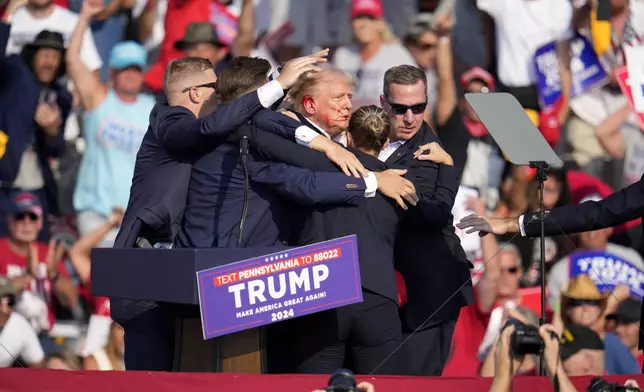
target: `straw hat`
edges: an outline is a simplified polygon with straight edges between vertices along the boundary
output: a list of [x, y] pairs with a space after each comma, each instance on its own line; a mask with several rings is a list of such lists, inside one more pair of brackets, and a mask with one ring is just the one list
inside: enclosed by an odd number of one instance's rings
[[561, 301], [562, 309], [566, 308], [569, 301], [575, 300], [600, 301], [600, 306], [603, 312], [606, 306], [608, 297], [609, 297], [610, 293], [601, 293], [590, 276], [586, 275], [580, 275], [570, 280], [567, 290], [561, 294], [562, 298]]

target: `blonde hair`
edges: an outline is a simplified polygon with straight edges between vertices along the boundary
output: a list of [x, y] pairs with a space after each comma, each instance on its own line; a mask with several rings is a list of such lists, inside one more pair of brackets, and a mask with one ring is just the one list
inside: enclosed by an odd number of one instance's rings
[[306, 96], [312, 96], [317, 87], [330, 79], [337, 77], [343, 77], [347, 79], [353, 88], [355, 85], [355, 79], [345, 71], [338, 68], [331, 67], [327, 67], [318, 72], [309, 72], [302, 74], [296, 83], [290, 90], [287, 98], [289, 102], [291, 102], [294, 110], [300, 112], [302, 111], [302, 99]]
[[384, 110], [374, 105], [359, 107], [352, 115], [349, 122], [349, 130], [354, 146], [359, 149], [379, 152], [383, 147], [387, 140], [390, 124], [388, 116]]

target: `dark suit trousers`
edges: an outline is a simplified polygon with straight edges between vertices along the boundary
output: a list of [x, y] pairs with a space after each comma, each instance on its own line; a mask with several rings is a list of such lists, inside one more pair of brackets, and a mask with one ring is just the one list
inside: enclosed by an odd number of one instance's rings
[[452, 338], [457, 320], [448, 320], [428, 328], [419, 330], [414, 332], [406, 329], [403, 334], [403, 340], [404, 344], [400, 352], [400, 357], [405, 375], [414, 376], [441, 376], [445, 365], [449, 356]]
[[391, 355], [401, 344], [401, 327], [397, 304], [391, 300], [371, 292], [363, 291], [363, 302], [302, 317], [273, 325], [267, 331], [268, 337], [267, 348], [269, 373], [291, 373], [328, 374], [339, 368], [348, 368], [357, 374], [397, 374], [397, 363]]

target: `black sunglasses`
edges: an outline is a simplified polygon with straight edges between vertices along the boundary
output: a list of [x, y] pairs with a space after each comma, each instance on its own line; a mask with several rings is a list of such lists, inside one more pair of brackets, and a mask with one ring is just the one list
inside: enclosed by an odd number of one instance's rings
[[204, 84], [187, 87], [181, 91], [183, 93], [190, 91], [193, 88], [199, 88], [204, 87], [209, 88], [216, 89], [216, 82], [210, 82]]
[[404, 115], [410, 109], [414, 115], [423, 114], [427, 106], [427, 101], [420, 103], [412, 105], [407, 105], [395, 103], [390, 102], [387, 98], [387, 101], [393, 112], [398, 115]]
[[504, 269], [502, 270], [508, 272], [510, 274], [516, 274], [518, 271], [519, 270], [518, 267], [509, 267], [511, 268]]
[[568, 307], [577, 307], [587, 305], [600, 307], [601, 305], [601, 301], [599, 300], [592, 300], [574, 299], [570, 299], [568, 303]]
[[434, 49], [438, 46], [437, 45], [433, 43], [417, 42], [416, 43], [416, 47], [422, 50], [429, 50]]
[[35, 213], [27, 211], [23, 211], [23, 212], [16, 213], [13, 218], [17, 221], [21, 221], [27, 218], [32, 221], [37, 221], [38, 217]]

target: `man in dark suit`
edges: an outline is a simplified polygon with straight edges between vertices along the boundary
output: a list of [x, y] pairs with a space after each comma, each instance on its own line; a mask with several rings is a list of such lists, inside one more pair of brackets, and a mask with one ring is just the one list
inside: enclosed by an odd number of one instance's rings
[[[290, 231], [291, 212], [283, 196], [297, 203], [307, 205], [319, 203], [355, 203], [365, 197], [372, 197], [379, 188], [392, 181], [379, 182], [374, 175], [356, 178], [339, 173], [315, 172], [268, 160], [253, 149], [247, 155], [249, 170], [249, 182], [245, 179], [244, 155], [240, 155], [239, 140], [230, 140], [193, 162], [187, 203], [182, 226], [175, 243], [180, 247], [237, 247], [270, 246], [287, 241]], [[241, 93], [254, 89], [265, 82], [270, 65], [266, 60], [241, 56], [234, 59], [221, 71], [218, 83], [218, 94], [222, 102], [228, 102]], [[279, 148], [279, 144], [292, 144], [292, 142], [278, 137], [274, 147]], [[287, 132], [282, 135], [293, 140], [294, 135]]]
[[[214, 92], [216, 77], [209, 61], [199, 58], [186, 58], [173, 61], [167, 66], [164, 84], [169, 104], [157, 104], [150, 115], [150, 126], [145, 135], [137, 157], [128, 206], [114, 246], [120, 248], [159, 242], [172, 242], [177, 233], [186, 201], [191, 162], [201, 153], [213, 149], [260, 109], [269, 107], [282, 97], [285, 89], [289, 89], [301, 73], [316, 70], [315, 64], [325, 60], [326, 51], [315, 55], [296, 59], [286, 63], [279, 79], [266, 84], [257, 90], [221, 106], [212, 114], [217, 102]], [[111, 298], [111, 317], [125, 328], [126, 360], [127, 370], [171, 370], [173, 353], [173, 318], [154, 302]]]
[[453, 200], [445, 200], [437, 189], [451, 186], [441, 179], [440, 172], [445, 169], [445, 164], [415, 159], [419, 154], [429, 152], [440, 142], [428, 124], [423, 121], [423, 114], [428, 103], [426, 94], [427, 84], [425, 73], [416, 67], [407, 65], [390, 68], [385, 74], [381, 106], [388, 113], [391, 124], [389, 135], [389, 144], [379, 153], [379, 158], [391, 167], [406, 168], [410, 170], [410, 180], [415, 184], [420, 200], [435, 200], [442, 206], [431, 221], [431, 227], [420, 226], [408, 215], [400, 228], [395, 245], [395, 267], [404, 277], [407, 290], [407, 303], [403, 310], [404, 345], [401, 349], [407, 364], [407, 375], [440, 376], [449, 354], [452, 335], [461, 308], [474, 301], [470, 278], [470, 265], [454, 231], [451, 211]]
[[[402, 337], [397, 301], [398, 297], [393, 263], [394, 245], [399, 224], [404, 216], [404, 210], [382, 195], [378, 194], [373, 198], [364, 199], [355, 205], [320, 205], [310, 209], [297, 229], [297, 245], [304, 245], [353, 234], [357, 234], [364, 302], [280, 323], [272, 330], [271, 343], [285, 354], [268, 365], [274, 372], [327, 373], [345, 365], [360, 374], [393, 374], [405, 372], [397, 357], [390, 356], [399, 348]], [[349, 128], [349, 141], [350, 149], [368, 169], [378, 173], [387, 170], [388, 166], [376, 157], [386, 142], [389, 129], [389, 119], [382, 109], [371, 106], [358, 109], [351, 117]], [[315, 170], [339, 170], [325, 156], [293, 144], [274, 150], [274, 136], [266, 132], [259, 132], [254, 142], [262, 153], [274, 159]], [[437, 202], [424, 201], [411, 210], [417, 214], [417, 221], [431, 223], [437, 215], [443, 214]], [[458, 183], [456, 176], [450, 175], [449, 167], [442, 171], [444, 181], [451, 181], [451, 187], [438, 190], [444, 198], [453, 201]], [[436, 145], [431, 154], [417, 156], [420, 161], [426, 159], [442, 162], [442, 157], [450, 157]], [[379, 128], [369, 129], [369, 124], [380, 124]], [[309, 339], [312, 334], [317, 339]]]
[[[604, 228], [611, 227], [636, 219], [644, 217], [644, 175], [639, 181], [599, 201], [589, 201], [579, 204], [570, 204], [548, 210], [544, 223], [545, 229], [545, 236], [549, 236], [599, 230]], [[522, 236], [537, 237], [542, 233], [538, 213], [527, 213], [517, 217], [498, 218], [470, 215], [462, 219], [457, 225], [460, 229], [467, 229], [467, 233], [477, 232], [481, 235], [492, 233], [500, 235], [520, 232]], [[644, 351], [644, 332], [640, 329], [639, 349]], [[644, 323], [644, 307], [640, 316]]]

